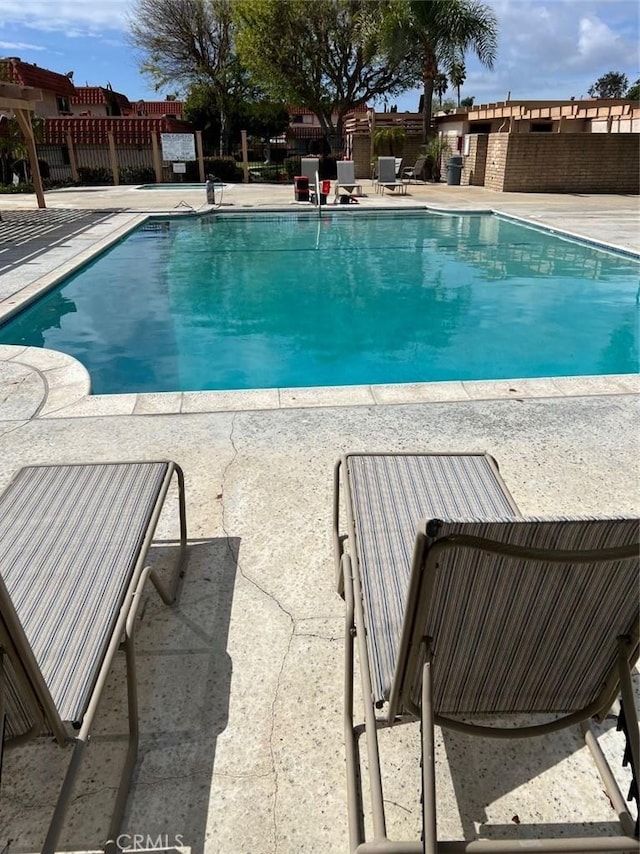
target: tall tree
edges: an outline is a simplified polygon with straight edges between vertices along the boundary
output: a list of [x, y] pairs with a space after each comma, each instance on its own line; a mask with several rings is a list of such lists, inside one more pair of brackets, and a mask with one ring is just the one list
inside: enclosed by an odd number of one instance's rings
[[629, 85], [628, 79], [625, 74], [618, 72], [610, 71], [602, 76], [589, 88], [588, 93], [591, 98], [624, 98]]
[[153, 78], [157, 89], [170, 84], [185, 88], [192, 84], [206, 84], [214, 97], [220, 120], [220, 153], [227, 151], [229, 134], [228, 117], [234, 99], [243, 96], [246, 76], [238, 62], [234, 47], [231, 17], [232, 0], [136, 0], [130, 20], [130, 37], [133, 44], [142, 54], [141, 69]]
[[333, 147], [342, 134], [344, 118], [347, 112], [380, 95], [392, 96], [411, 87], [416, 80], [417, 66], [412, 58], [391, 49], [381, 51], [377, 28], [363, 25], [365, 21], [370, 21], [370, 1], [364, 0], [233, 0], [233, 14], [237, 32], [237, 47], [241, 59], [274, 99], [307, 108], [317, 116], [326, 136]]
[[378, 0], [377, 4], [382, 20], [381, 28], [385, 42], [394, 44], [396, 50], [404, 50], [420, 62], [424, 94], [423, 127], [423, 141], [426, 142], [431, 132], [432, 102], [436, 77], [441, 72], [451, 74], [452, 67], [470, 51], [474, 52], [482, 64], [491, 69], [496, 58], [498, 25], [496, 16], [491, 8], [478, 0]]
[[449, 77], [452, 85], [455, 89], [457, 94], [457, 106], [461, 107], [461, 99], [460, 90], [466, 79], [466, 68], [463, 60], [458, 59], [452, 63], [449, 74]]
[[448, 79], [446, 74], [439, 72], [434, 79], [434, 91], [438, 98], [438, 103], [441, 108], [442, 104], [443, 97], [446, 92], [448, 88]]
[[640, 101], [640, 78], [633, 83], [625, 94], [625, 98], [634, 101]]
[[[235, 101], [227, 117], [228, 125], [232, 138], [238, 139], [241, 130], [246, 130], [249, 136], [255, 136], [263, 142], [284, 132], [289, 124], [289, 113], [284, 105], [266, 101], [257, 92], [253, 97]], [[184, 117], [203, 133], [203, 142], [207, 153], [213, 150], [214, 143], [219, 139], [220, 127], [219, 123], [220, 119], [215, 100], [215, 94], [205, 84], [197, 84], [189, 88], [184, 103]]]

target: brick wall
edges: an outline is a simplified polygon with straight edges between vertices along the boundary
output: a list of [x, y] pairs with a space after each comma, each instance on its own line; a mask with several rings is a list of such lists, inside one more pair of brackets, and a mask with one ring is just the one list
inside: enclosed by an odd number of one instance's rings
[[505, 189], [505, 175], [508, 159], [508, 154], [510, 147], [510, 140], [521, 136], [517, 135], [502, 133], [496, 133], [487, 135], [487, 147], [484, 186], [491, 190], [502, 191]]
[[463, 157], [463, 169], [461, 179], [461, 184], [465, 185], [484, 186], [485, 180], [486, 163], [488, 140], [488, 134], [473, 134], [469, 136], [469, 154]]
[[503, 187], [505, 192], [547, 192], [638, 193], [640, 189], [640, 134], [530, 134], [526, 135], [510, 135]]

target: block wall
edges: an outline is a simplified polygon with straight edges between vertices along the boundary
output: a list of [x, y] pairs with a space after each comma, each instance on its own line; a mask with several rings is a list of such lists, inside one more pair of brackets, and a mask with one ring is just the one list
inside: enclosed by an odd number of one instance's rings
[[461, 179], [461, 184], [465, 185], [484, 186], [485, 180], [486, 163], [488, 140], [488, 134], [473, 134], [469, 136], [469, 154], [463, 157], [463, 169]]
[[502, 190], [509, 192], [577, 192], [600, 193], [638, 193], [640, 189], [640, 134], [531, 134], [510, 136]]

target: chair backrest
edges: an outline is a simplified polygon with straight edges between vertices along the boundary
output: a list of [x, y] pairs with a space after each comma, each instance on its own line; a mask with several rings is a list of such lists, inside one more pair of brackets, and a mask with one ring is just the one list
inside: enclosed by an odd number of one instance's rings
[[337, 180], [339, 184], [346, 185], [353, 185], [356, 183], [355, 176], [355, 166], [354, 161], [337, 161]]
[[415, 177], [421, 174], [424, 168], [426, 161], [426, 157], [418, 157], [412, 169], [413, 175]]
[[396, 176], [395, 165], [395, 158], [383, 156], [378, 158], [378, 179], [379, 183], [395, 183]]
[[402, 158], [395, 158], [395, 175], [397, 176], [399, 175], [402, 163]]
[[496, 522], [425, 522], [422, 535], [424, 558], [414, 562], [389, 714], [409, 703], [419, 707], [425, 647], [421, 640], [428, 637], [432, 656], [434, 703], [436, 714], [485, 714], [553, 712], [578, 712], [598, 703], [598, 711], [607, 710], [615, 697], [618, 681], [619, 638], [630, 638], [630, 656], [636, 659], [639, 645], [638, 588], [638, 519], [527, 519]]
[[314, 186], [316, 173], [319, 169], [319, 158], [301, 158], [301, 174], [309, 179], [310, 186]]
[[60, 744], [66, 742], [67, 734], [39, 668], [3, 581], [0, 576], [0, 714], [4, 720], [0, 720], [0, 728], [4, 723], [4, 742], [20, 741], [43, 734], [54, 735]]

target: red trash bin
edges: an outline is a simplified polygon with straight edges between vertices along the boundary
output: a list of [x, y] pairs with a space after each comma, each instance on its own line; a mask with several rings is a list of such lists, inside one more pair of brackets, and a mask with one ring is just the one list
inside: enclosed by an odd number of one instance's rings
[[307, 176], [294, 176], [294, 195], [296, 201], [309, 202], [309, 180]]

